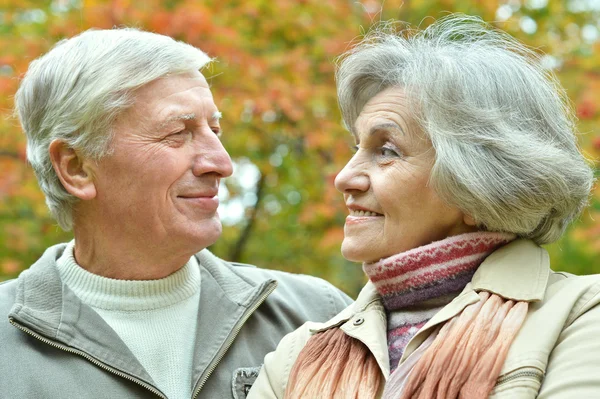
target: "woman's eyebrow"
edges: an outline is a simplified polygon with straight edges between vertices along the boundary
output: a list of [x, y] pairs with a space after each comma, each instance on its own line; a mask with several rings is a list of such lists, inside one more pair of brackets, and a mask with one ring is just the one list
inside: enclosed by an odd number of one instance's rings
[[388, 123], [384, 123], [380, 124], [374, 126], [370, 128], [369, 135], [371, 136], [380, 131], [385, 130], [389, 130], [398, 131], [404, 135], [405, 135], [405, 133], [401, 127], [398, 124], [389, 122]]

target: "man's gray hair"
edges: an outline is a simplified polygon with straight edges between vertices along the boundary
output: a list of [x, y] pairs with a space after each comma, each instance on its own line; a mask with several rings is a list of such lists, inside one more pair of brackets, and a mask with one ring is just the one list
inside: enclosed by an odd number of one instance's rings
[[133, 90], [161, 77], [200, 69], [211, 61], [205, 53], [194, 47], [165, 36], [130, 28], [107, 30], [88, 30], [75, 37], [58, 42], [51, 51], [32, 62], [15, 96], [15, 109], [27, 137], [27, 158], [34, 170], [50, 211], [63, 229], [71, 230], [73, 222], [73, 205], [79, 200], [65, 190], [53, 169], [49, 154], [49, 144], [57, 138], [85, 156], [96, 160], [111, 153], [112, 125], [116, 117], [133, 104]]
[[507, 34], [491, 27], [478, 18], [458, 14], [445, 17], [423, 30], [405, 30], [399, 33], [393, 33], [393, 25], [387, 24], [373, 30], [356, 46], [341, 57], [336, 76], [339, 102], [345, 125], [354, 134], [354, 123], [368, 100], [386, 88], [398, 87], [404, 90], [417, 121], [432, 143], [436, 155], [429, 182], [441, 198], [474, 218], [479, 227], [491, 231], [512, 232], [542, 244], [551, 243], [560, 238], [568, 224], [579, 215], [587, 203], [594, 179], [592, 170], [578, 148], [575, 133], [575, 118], [569, 100], [554, 75], [541, 66], [540, 56]]

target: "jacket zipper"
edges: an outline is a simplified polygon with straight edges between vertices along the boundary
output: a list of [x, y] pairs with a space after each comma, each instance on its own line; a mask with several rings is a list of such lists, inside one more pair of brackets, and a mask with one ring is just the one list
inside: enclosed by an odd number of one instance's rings
[[536, 368], [532, 367], [523, 367], [525, 368], [518, 369], [510, 372], [499, 377], [496, 382], [495, 387], [501, 386], [506, 383], [522, 377], [529, 377], [539, 381], [541, 381], [544, 373], [540, 370]]
[[207, 370], [204, 375], [192, 397], [192, 399], [196, 398], [210, 376], [222, 359], [239, 333], [244, 324], [255, 311], [277, 287], [277, 282], [273, 281], [266, 291], [252, 307], [248, 309], [240, 321], [229, 336], [225, 344], [222, 348], [221, 351]]
[[162, 393], [152, 386], [127, 374], [117, 370], [99, 361], [82, 351], [63, 345], [61, 345], [53, 341], [48, 339], [37, 333], [17, 323], [13, 318], [9, 318], [10, 323], [22, 331], [44, 343], [61, 350], [78, 355], [82, 357], [104, 370], [133, 382], [145, 388], [163, 399], [168, 399]]

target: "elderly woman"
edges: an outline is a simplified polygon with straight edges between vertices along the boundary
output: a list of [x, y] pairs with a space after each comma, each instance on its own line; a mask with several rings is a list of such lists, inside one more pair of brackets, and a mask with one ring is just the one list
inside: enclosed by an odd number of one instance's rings
[[339, 101], [343, 117], [356, 142], [356, 153], [335, 180], [348, 208], [342, 252], [346, 259], [362, 263], [369, 281], [355, 303], [327, 323], [308, 323], [287, 337], [268, 356], [249, 398], [430, 398], [567, 398], [600, 397], [600, 277], [579, 277], [551, 271], [547, 252], [539, 246], [558, 240], [567, 226], [584, 208], [593, 182], [592, 171], [577, 148], [573, 113], [557, 80], [541, 67], [537, 56], [516, 40], [472, 17], [449, 16], [420, 31], [408, 31], [398, 35], [379, 28], [343, 57], [337, 75]]

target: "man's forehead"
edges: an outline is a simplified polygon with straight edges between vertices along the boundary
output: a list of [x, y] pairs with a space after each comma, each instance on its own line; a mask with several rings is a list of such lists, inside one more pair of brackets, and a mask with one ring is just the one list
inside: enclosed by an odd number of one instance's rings
[[197, 87], [203, 89], [212, 94], [208, 83], [205, 77], [198, 71], [188, 71], [188, 72], [166, 75], [149, 82], [136, 89], [136, 97], [153, 97], [169, 91], [176, 90], [179, 88]]

